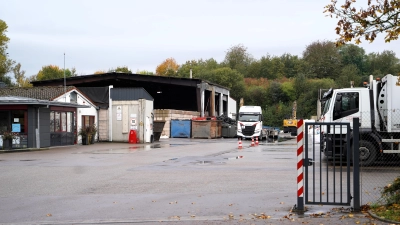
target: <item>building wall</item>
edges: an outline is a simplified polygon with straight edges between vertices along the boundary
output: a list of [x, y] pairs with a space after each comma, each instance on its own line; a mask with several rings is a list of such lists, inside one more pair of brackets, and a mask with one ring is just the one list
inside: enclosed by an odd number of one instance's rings
[[236, 120], [237, 108], [237, 104], [235, 100], [230, 97], [228, 97], [228, 117], [229, 117]]
[[45, 147], [49, 147], [51, 146], [50, 139], [50, 109], [48, 108], [40, 108], [39, 111], [39, 122], [40, 142], [40, 146], [41, 148]]
[[186, 120], [190, 120], [193, 118], [198, 117], [200, 116], [200, 112], [188, 111], [179, 110], [165, 109], [158, 109], [154, 110], [154, 121], [165, 121], [165, 123], [161, 136], [166, 136], [170, 137], [170, 128], [171, 120], [174, 119]]
[[109, 141], [109, 110], [107, 109], [101, 109], [99, 110], [98, 131], [99, 137], [99, 141]]
[[[77, 93], [77, 98], [76, 102], [77, 104], [90, 106], [90, 108], [78, 108], [77, 111], [76, 120], [77, 122], [76, 126], [76, 130], [77, 134], [78, 132], [82, 126], [82, 116], [93, 116], [95, 117], [94, 121], [99, 129], [99, 124], [97, 124], [98, 118], [98, 111], [94, 104], [89, 101], [88, 99], [78, 92], [74, 91], [71, 91], [56, 99], [54, 101], [65, 102], [71, 103], [70, 93], [73, 92]], [[77, 139], [77, 143], [80, 144], [82, 143], [82, 137], [78, 135]], [[96, 141], [98, 138], [99, 132], [97, 132], [95, 138]]]
[[151, 120], [146, 120], [146, 116], [147, 117], [151, 118], [151, 114], [153, 111], [153, 101], [151, 101], [142, 99], [137, 101], [112, 101], [112, 141], [121, 142], [128, 142], [129, 138], [130, 130], [135, 130], [140, 143], [146, 143], [150, 142], [149, 136], [146, 135], [146, 127], [150, 127]]
[[37, 108], [32, 107], [28, 107], [28, 134], [27, 132], [28, 140], [28, 148], [36, 148], [36, 136], [35, 131], [37, 127], [37, 116], [36, 118], [37, 112]]
[[[39, 110], [39, 123], [40, 147], [42, 148], [46, 147], [50, 147], [50, 109], [45, 107], [40, 107]], [[38, 108], [33, 107], [29, 107], [28, 110], [28, 148], [35, 148], [37, 147], [36, 142], [36, 130], [38, 122]]]

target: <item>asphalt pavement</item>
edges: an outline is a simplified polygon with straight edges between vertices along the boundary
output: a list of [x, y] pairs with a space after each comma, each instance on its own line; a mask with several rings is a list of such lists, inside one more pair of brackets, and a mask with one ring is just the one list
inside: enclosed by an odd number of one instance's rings
[[151, 144], [101, 143], [52, 148], [39, 151], [6, 153], [0, 154], [0, 224], [194, 224], [356, 224], [388, 224], [373, 218], [367, 214], [351, 212], [350, 207], [326, 206], [307, 206], [307, 212], [300, 214], [291, 211], [296, 202], [297, 150], [295, 138], [279, 142], [260, 142], [258, 146], [251, 147], [251, 140], [243, 141], [243, 149], [238, 149], [238, 142], [236, 138], [206, 139], [196, 139], [174, 138], [161, 140]]

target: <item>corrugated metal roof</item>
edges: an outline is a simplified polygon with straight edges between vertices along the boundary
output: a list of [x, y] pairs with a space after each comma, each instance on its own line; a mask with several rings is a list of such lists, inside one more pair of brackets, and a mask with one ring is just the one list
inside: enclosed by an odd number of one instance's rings
[[[10, 87], [0, 88], [0, 96], [17, 96], [30, 98], [34, 99], [47, 100], [51, 101], [58, 97], [62, 96], [65, 92], [64, 91], [64, 87], [62, 86], [50, 86], [46, 87], [29, 87], [25, 88], [15, 87]], [[77, 89], [73, 86], [67, 86], [66, 89], [67, 92], [72, 90], [76, 90]]]

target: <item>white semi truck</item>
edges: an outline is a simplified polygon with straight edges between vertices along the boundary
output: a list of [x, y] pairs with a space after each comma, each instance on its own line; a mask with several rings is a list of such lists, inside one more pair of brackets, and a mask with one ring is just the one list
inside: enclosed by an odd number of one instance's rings
[[266, 134], [263, 129], [263, 119], [262, 110], [260, 106], [241, 106], [237, 117], [237, 136], [242, 139], [259, 137], [257, 138], [260, 140], [266, 139]]
[[325, 102], [321, 116], [320, 122], [350, 122], [350, 134], [344, 129], [340, 131], [333, 126], [322, 126], [322, 132], [323, 136], [321, 149], [327, 157], [334, 156], [333, 151], [335, 155], [340, 154], [340, 149], [346, 149], [346, 136], [350, 135], [350, 147], [352, 143], [353, 118], [359, 117], [359, 128], [360, 136], [359, 141], [360, 165], [366, 166], [370, 165], [383, 156], [388, 156], [393, 157], [400, 161], [400, 81], [400, 76], [394, 76], [389, 74], [381, 79], [374, 80], [371, 74], [369, 83], [365, 83], [364, 88], [357, 88], [331, 89], [325, 93], [322, 99]]

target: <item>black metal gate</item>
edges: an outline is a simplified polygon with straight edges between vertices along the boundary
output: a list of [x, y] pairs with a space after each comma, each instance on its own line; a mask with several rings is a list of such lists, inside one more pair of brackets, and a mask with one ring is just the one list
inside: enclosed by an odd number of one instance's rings
[[[359, 174], [358, 153], [353, 152], [351, 148], [358, 149], [358, 128], [356, 125], [356, 130], [350, 130], [350, 123], [334, 123], [306, 122], [304, 126], [304, 157], [303, 161], [304, 173], [304, 204], [319, 205], [335, 205], [350, 206], [355, 192], [357, 196], [352, 209], [359, 210]], [[358, 117], [356, 120], [354, 124], [358, 124]], [[328, 135], [324, 135], [322, 131], [325, 131]], [[353, 183], [353, 191], [350, 189]]]

